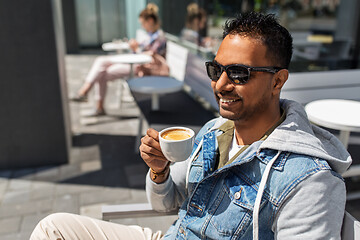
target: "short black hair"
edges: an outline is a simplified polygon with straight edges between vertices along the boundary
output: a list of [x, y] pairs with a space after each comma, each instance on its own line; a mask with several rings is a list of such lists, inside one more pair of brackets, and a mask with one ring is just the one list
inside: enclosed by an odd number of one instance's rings
[[249, 12], [236, 15], [235, 19], [230, 19], [226, 21], [224, 28], [223, 34], [223, 38], [230, 34], [231, 35], [239, 35], [256, 39], [260, 40], [267, 48], [267, 53], [274, 65], [274, 66], [288, 69], [292, 55], [292, 38], [290, 34], [287, 29], [280, 25], [276, 18], [274, 14], [264, 14], [256, 12]]

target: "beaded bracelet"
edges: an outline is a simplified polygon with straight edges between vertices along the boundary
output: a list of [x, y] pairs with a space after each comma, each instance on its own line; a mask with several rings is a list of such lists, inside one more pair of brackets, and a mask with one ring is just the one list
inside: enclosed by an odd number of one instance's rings
[[160, 176], [165, 176], [168, 172], [170, 168], [169, 169], [170, 161], [166, 166], [164, 170], [160, 172], [158, 172], [154, 171], [151, 167], [150, 170], [153, 174], [152, 179], [153, 181]]

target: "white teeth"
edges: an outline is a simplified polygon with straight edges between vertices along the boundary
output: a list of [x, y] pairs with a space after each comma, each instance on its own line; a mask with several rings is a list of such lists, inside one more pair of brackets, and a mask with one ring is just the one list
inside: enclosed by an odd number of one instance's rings
[[232, 100], [221, 99], [221, 102], [225, 103], [229, 103], [237, 101], [236, 99]]

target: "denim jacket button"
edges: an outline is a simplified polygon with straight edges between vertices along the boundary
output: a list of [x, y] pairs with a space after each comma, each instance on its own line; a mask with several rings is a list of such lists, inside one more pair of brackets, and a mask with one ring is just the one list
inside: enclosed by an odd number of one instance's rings
[[180, 226], [179, 231], [182, 235], [183, 234], [185, 233], [184, 229], [181, 227]]
[[241, 192], [237, 192], [234, 194], [234, 198], [237, 200], [240, 199], [241, 195]]

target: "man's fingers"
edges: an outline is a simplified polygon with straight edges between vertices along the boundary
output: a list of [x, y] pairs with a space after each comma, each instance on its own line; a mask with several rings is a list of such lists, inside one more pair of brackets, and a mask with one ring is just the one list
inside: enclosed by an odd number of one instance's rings
[[140, 156], [149, 167], [157, 171], [157, 170], [161, 171], [165, 168], [168, 163], [168, 160], [163, 156], [154, 155], [150, 153], [144, 151], [140, 151]]
[[157, 158], [165, 158], [163, 154], [160, 149], [155, 148], [151, 145], [149, 145], [143, 142], [143, 144], [141, 144], [139, 148], [140, 152], [140, 153], [144, 153], [155, 156]]
[[141, 144], [139, 148], [141, 157], [148, 166], [153, 169], [157, 170], [161, 170], [165, 168], [168, 163], [168, 161], [163, 154], [160, 147], [158, 134], [159, 134], [156, 130], [152, 129], [148, 129], [147, 131], [147, 135], [146, 135], [142, 138], [141, 139]]
[[160, 144], [157, 139], [154, 139], [154, 137], [147, 135], [145, 135], [141, 140], [142, 146], [143, 144], [149, 146], [158, 150], [158, 151], [162, 151], [161, 150]]
[[147, 135], [153, 138], [158, 141], [159, 141], [159, 132], [151, 128], [150, 127], [147, 131]]
[[148, 166], [149, 164], [150, 168], [155, 162], [155, 165], [159, 165], [157, 164], [163, 165], [169, 161], [164, 157], [156, 156], [149, 153], [144, 152], [140, 152], [141, 157]]

